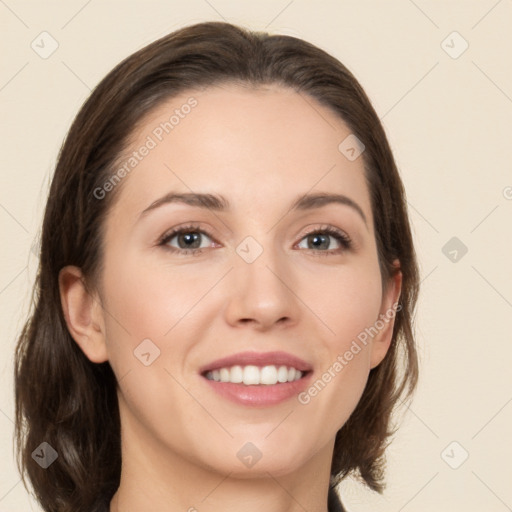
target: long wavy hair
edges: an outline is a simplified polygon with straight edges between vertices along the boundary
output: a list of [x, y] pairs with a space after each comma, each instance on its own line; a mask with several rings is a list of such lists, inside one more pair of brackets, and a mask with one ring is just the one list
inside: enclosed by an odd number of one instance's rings
[[[390, 347], [382, 363], [371, 370], [362, 397], [352, 415], [337, 433], [331, 467], [331, 489], [350, 473], [378, 492], [384, 491], [385, 450], [396, 429], [392, 414], [399, 402], [411, 397], [417, 382], [418, 366], [413, 329], [414, 313], [419, 287], [419, 275], [407, 211], [404, 188], [381, 122], [359, 82], [343, 64], [320, 48], [297, 38], [252, 31], [228, 23], [208, 22], [187, 26], [155, 41], [122, 61], [97, 85], [76, 116], [61, 149], [48, 196], [42, 227], [39, 266], [32, 293], [31, 312], [17, 340], [15, 359], [15, 424], [17, 464], [27, 488], [27, 476], [44, 511], [72, 512], [92, 510], [100, 496], [111, 498], [119, 484], [121, 469], [120, 426], [116, 378], [109, 363], [92, 363], [83, 353], [67, 329], [59, 294], [58, 273], [66, 265], [80, 266], [89, 290], [94, 290], [102, 269], [104, 221], [120, 190], [119, 186], [100, 201], [93, 194], [111, 175], [134, 130], [145, 115], [169, 99], [185, 91], [223, 83], [252, 85], [281, 84], [330, 108], [365, 145], [363, 157], [366, 181], [370, 192], [382, 285], [397, 271], [392, 262], [398, 257], [402, 274], [402, 288]], [[34, 461], [33, 452], [44, 441], [58, 453], [58, 457], [46, 470]]]

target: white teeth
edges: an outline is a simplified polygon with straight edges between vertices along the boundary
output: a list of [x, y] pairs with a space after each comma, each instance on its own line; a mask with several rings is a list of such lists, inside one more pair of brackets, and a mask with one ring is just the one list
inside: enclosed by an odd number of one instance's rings
[[230, 375], [230, 382], [233, 383], [242, 383], [243, 381], [243, 370], [241, 366], [234, 366], [231, 368]]
[[243, 383], [246, 385], [256, 385], [260, 383], [260, 372], [258, 367], [249, 365], [249, 366], [244, 367], [243, 372]]
[[280, 366], [277, 373], [277, 378], [280, 383], [283, 383], [288, 381], [288, 370], [286, 366]]
[[303, 376], [302, 372], [293, 367], [269, 365], [261, 368], [253, 365], [241, 366], [237, 365], [227, 369], [227, 367], [207, 372], [206, 376], [209, 380], [213, 380], [218, 382], [241, 383], [245, 385], [274, 385], [278, 383], [284, 383], [298, 380]]
[[275, 366], [266, 366], [261, 369], [260, 378], [260, 382], [265, 385], [275, 385], [278, 381], [278, 372]]

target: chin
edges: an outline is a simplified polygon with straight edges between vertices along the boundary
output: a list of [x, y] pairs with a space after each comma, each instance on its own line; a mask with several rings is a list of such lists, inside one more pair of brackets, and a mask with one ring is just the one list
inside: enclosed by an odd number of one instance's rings
[[257, 439], [253, 441], [234, 442], [222, 449], [222, 453], [214, 455], [216, 460], [212, 459], [205, 462], [208, 467], [222, 474], [230, 474], [230, 477], [242, 479], [259, 478], [268, 478], [269, 474], [275, 477], [285, 476], [296, 471], [305, 464], [308, 458], [307, 454], [309, 449], [305, 447], [303, 443], [295, 447], [289, 443], [280, 443], [280, 445], [266, 441], [262, 437], [259, 443]]
[[297, 457], [290, 457], [291, 460], [281, 461], [268, 460], [264, 461], [264, 456], [251, 467], [244, 467], [243, 464], [235, 463], [230, 466], [228, 464], [226, 467], [218, 468], [218, 471], [223, 474], [229, 474], [231, 479], [232, 478], [243, 480], [258, 478], [268, 478], [269, 474], [274, 477], [282, 477], [295, 472], [300, 469], [301, 464], [297, 462]]

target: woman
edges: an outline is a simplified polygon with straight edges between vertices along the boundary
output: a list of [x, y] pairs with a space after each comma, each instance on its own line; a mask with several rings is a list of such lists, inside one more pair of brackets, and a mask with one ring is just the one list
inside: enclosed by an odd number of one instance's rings
[[102, 80], [77, 115], [58, 158], [44, 217], [34, 311], [19, 337], [16, 356], [16, 422], [19, 464], [45, 511], [98, 511], [251, 510], [324, 512], [343, 509], [334, 488], [347, 474], [354, 474], [376, 492], [384, 489], [384, 450], [392, 432], [391, 414], [399, 399], [412, 395], [418, 375], [412, 324], [418, 289], [418, 273], [402, 184], [380, 121], [358, 82], [340, 62], [313, 45], [292, 37], [253, 32], [225, 23], [210, 22], [186, 27], [158, 40], [124, 60]]

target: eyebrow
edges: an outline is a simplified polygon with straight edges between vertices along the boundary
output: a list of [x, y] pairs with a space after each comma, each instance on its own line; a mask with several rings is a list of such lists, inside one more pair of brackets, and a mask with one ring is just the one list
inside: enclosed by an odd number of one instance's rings
[[[196, 207], [222, 212], [230, 210], [230, 203], [224, 196], [207, 193], [180, 193], [170, 192], [151, 203], [146, 209], [141, 212], [140, 218], [163, 205], [173, 203], [180, 203]], [[340, 204], [348, 206], [357, 212], [367, 227], [367, 219], [361, 207], [352, 199], [342, 194], [328, 193], [323, 192], [319, 193], [306, 194], [298, 198], [293, 202], [289, 211], [293, 211], [297, 210], [302, 211], [320, 208], [330, 204]]]

